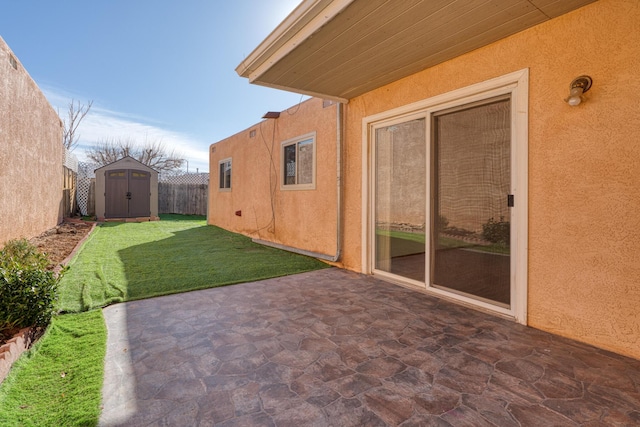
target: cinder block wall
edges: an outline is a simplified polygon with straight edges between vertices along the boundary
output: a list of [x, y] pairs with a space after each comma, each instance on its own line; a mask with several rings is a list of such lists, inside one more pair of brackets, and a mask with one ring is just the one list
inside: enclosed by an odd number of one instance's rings
[[62, 220], [63, 166], [62, 125], [59, 117], [18, 59], [1, 37], [0, 39], [0, 248], [8, 240], [21, 237], [30, 238], [58, 224]]

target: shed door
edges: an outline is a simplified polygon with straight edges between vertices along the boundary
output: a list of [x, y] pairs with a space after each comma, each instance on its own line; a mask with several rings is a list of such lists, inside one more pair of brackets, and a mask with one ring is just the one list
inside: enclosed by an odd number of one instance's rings
[[120, 218], [150, 216], [150, 173], [145, 171], [121, 169], [123, 170], [112, 170], [105, 172], [105, 218]]
[[141, 217], [150, 216], [150, 173], [145, 171], [135, 170], [129, 170], [129, 192], [131, 196], [129, 203], [129, 217]]

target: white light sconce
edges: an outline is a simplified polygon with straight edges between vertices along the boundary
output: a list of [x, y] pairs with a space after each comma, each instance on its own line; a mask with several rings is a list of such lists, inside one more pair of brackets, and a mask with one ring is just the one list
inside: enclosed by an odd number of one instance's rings
[[592, 85], [592, 81], [591, 77], [584, 75], [578, 77], [571, 82], [570, 87], [570, 92], [569, 97], [564, 100], [571, 106], [577, 106], [584, 100], [582, 95], [589, 90]]

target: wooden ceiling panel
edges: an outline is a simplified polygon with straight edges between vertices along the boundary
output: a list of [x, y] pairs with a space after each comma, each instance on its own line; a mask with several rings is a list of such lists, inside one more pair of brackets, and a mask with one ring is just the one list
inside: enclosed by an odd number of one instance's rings
[[[406, 2], [401, 9], [390, 1], [369, 11], [365, 18], [353, 23], [347, 30], [337, 31], [335, 27], [328, 26], [322, 30], [332, 34], [340, 34], [326, 44], [319, 46], [323, 41], [316, 37], [298, 46], [295, 54], [284, 60], [281, 67], [273, 73], [265, 73], [265, 78], [276, 82], [287, 81], [292, 84], [305, 86], [336, 71], [336, 63], [344, 71], [353, 66], [363, 68], [364, 74], [375, 72], [380, 60], [392, 54], [396, 58], [402, 56], [405, 61], [412, 61], [411, 57], [428, 55], [435, 41], [445, 38], [459, 27], [452, 23], [461, 16], [466, 17], [466, 22], [474, 22], [478, 17], [475, 10], [488, 13], [495, 9], [487, 8], [486, 4], [495, 3], [489, 0], [475, 1], [472, 8], [468, 6], [468, 1], [441, 0], [428, 2], [420, 1]], [[347, 11], [335, 18], [336, 27], [340, 27], [342, 22], [353, 20]], [[313, 57], [297, 53], [302, 51], [318, 53]], [[362, 31], [361, 24], [365, 20], [368, 24], [368, 31]], [[522, 3], [521, 0], [509, 0], [513, 4]]]
[[489, 38], [496, 37], [500, 40], [505, 31], [510, 31], [517, 32], [516, 28], [520, 28], [521, 23], [539, 22], [539, 15], [533, 12], [514, 20], [510, 21], [500, 26], [493, 28], [482, 34], [476, 35], [468, 39], [467, 43], [455, 44], [444, 48], [415, 62], [410, 63], [404, 67], [396, 69], [386, 74], [381, 73], [375, 78], [363, 84], [348, 91], [343, 92], [342, 95], [345, 99], [349, 99], [379, 87], [413, 74], [469, 52], [485, 45], [485, 41]]
[[[279, 73], [268, 74], [271, 79], [277, 80], [282, 76], [286, 77], [288, 72], [295, 68], [298, 74], [302, 75], [309, 72], [316, 73], [322, 73], [332, 69], [336, 63], [343, 63], [352, 58], [355, 50], [360, 52], [367, 51], [374, 48], [385, 39], [393, 35], [393, 26], [389, 23], [398, 20], [398, 15], [406, 14], [408, 10], [412, 10], [416, 4], [421, 4], [425, 0], [407, 0], [401, 9], [395, 6], [387, 0], [368, 1], [363, 8], [354, 3], [321, 30], [331, 35], [331, 39], [318, 37], [314, 37], [307, 40], [296, 49], [296, 54], [291, 56], [290, 61], [284, 63]], [[451, 0], [440, 0], [434, 3], [447, 3]], [[328, 66], [328, 70], [321, 67]]]
[[[341, 100], [346, 100], [386, 84], [496, 41], [597, 0], [405, 0], [401, 2], [390, 0], [341, 0], [343, 8], [317, 28], [306, 28], [308, 36], [294, 44], [283, 54], [282, 47], [278, 56], [273, 55], [271, 62], [248, 64], [247, 70], [262, 70], [252, 77], [254, 83]], [[264, 62], [259, 46], [254, 56]], [[248, 72], [239, 72], [242, 76], [248, 77]]]
[[[388, 28], [383, 37], [376, 37], [376, 43], [365, 46], [358, 45], [359, 49], [348, 48], [344, 49], [345, 56], [340, 58], [333, 57], [325, 58], [322, 62], [289, 64], [280, 78], [264, 75], [279, 84], [286, 81], [292, 84], [310, 88], [331, 85], [341, 92], [345, 90], [349, 80], [348, 76], [357, 75], [365, 82], [378, 81], [390, 82], [405, 76], [405, 72], [416, 72], [438, 63], [434, 58], [443, 58], [442, 52], [462, 54], [506, 36], [507, 31], [516, 32], [521, 24], [522, 16], [531, 21], [530, 26], [545, 20], [545, 16], [527, 2], [511, 0], [511, 7], [503, 9], [504, 0], [486, 0], [478, 3], [472, 8], [464, 1], [447, 2], [447, 6], [428, 14], [414, 6], [411, 13], [403, 14], [403, 22], [383, 23], [383, 15], [379, 15], [377, 22]], [[380, 8], [376, 12], [384, 14], [384, 8]], [[340, 70], [335, 69], [336, 62], [340, 64]], [[513, 25], [505, 25], [512, 21]]]

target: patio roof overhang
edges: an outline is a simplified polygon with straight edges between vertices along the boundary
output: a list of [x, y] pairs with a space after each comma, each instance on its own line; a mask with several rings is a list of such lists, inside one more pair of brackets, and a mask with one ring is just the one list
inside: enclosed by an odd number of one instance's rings
[[481, 47], [598, 0], [304, 0], [235, 70], [240, 76], [248, 78], [251, 83], [345, 102], [364, 93]]

